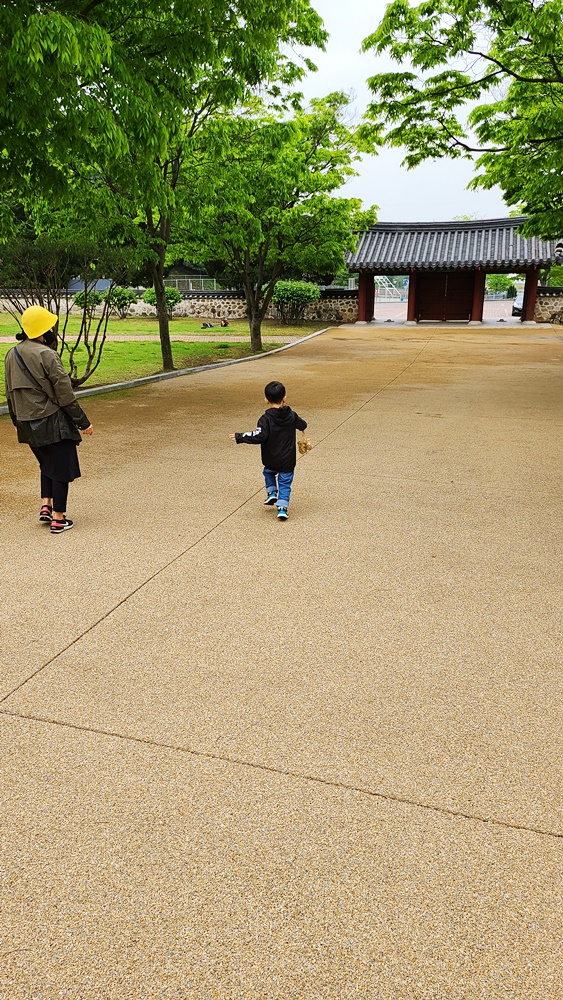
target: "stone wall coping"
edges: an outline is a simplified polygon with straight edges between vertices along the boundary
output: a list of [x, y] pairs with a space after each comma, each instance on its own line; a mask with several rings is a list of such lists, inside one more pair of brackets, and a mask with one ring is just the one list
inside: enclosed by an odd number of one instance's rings
[[[187, 291], [180, 290], [183, 299], [189, 300], [208, 299], [239, 299], [243, 300], [245, 297], [244, 292], [238, 290], [219, 289], [206, 291], [201, 290]], [[358, 289], [330, 288], [323, 288], [320, 293], [320, 299], [331, 299], [358, 298]], [[18, 289], [6, 290], [7, 294], [14, 296], [21, 294]], [[133, 289], [139, 295], [139, 305], [142, 301], [142, 295], [144, 290], [137, 289]], [[74, 293], [69, 296], [71, 300]], [[64, 291], [61, 294], [64, 299]], [[539, 289], [539, 293], [543, 290]], [[547, 289], [548, 292], [552, 290]]]
[[202, 299], [245, 299], [244, 293], [236, 290], [223, 290], [201, 291], [184, 291], [180, 290], [183, 299], [193, 300]]
[[[244, 293], [236, 290], [192, 291], [180, 291], [183, 299], [187, 300], [232, 298], [237, 299], [244, 299]], [[327, 288], [321, 290], [320, 295], [321, 299], [332, 298], [358, 298], [358, 289], [335, 289]]]

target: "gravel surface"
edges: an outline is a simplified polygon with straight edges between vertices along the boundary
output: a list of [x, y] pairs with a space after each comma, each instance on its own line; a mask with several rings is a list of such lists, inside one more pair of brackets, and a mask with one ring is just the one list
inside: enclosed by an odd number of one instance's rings
[[[2, 913], [0, 995], [11, 1000], [142, 1000], [146, 998], [298, 1000], [562, 1000], [563, 822], [561, 771], [562, 639], [561, 514], [563, 336], [554, 329], [456, 330], [341, 327], [274, 357], [87, 401], [96, 434], [79, 448], [84, 479], [71, 486], [69, 509], [76, 529], [54, 538], [39, 524], [35, 461], [1, 418], [4, 585], [0, 609], [3, 655], [0, 679]], [[273, 377], [286, 382], [289, 402], [308, 420], [313, 451], [299, 459], [287, 525], [264, 506], [258, 449], [233, 446], [229, 431], [251, 429], [262, 408], [263, 385]]]

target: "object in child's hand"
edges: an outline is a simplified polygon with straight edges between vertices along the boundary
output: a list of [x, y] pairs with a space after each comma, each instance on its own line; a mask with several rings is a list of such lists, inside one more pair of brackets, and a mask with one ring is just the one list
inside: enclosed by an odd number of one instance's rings
[[309, 439], [303, 434], [301, 438], [297, 441], [299, 453], [303, 455], [312, 450], [312, 445]]

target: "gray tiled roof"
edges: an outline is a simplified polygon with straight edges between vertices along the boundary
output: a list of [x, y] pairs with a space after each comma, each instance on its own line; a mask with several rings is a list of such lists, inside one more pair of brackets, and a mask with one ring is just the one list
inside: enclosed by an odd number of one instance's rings
[[523, 237], [516, 230], [526, 221], [525, 217], [476, 221], [425, 223], [378, 223], [360, 235], [356, 251], [348, 256], [347, 263], [351, 272], [363, 268], [383, 272], [388, 271], [402, 273], [413, 267], [429, 269], [488, 267], [516, 270], [534, 264], [545, 266], [555, 262], [555, 243], [534, 237]]

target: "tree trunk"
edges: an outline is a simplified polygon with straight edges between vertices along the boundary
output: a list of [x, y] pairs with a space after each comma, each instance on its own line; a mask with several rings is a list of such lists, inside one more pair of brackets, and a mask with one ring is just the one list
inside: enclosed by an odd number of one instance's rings
[[261, 325], [262, 319], [261, 310], [255, 310], [251, 313], [250, 320], [250, 331], [251, 347], [253, 351], [257, 353], [263, 350], [261, 334]]
[[150, 269], [153, 281], [156, 298], [156, 306], [159, 325], [159, 332], [161, 347], [163, 367], [164, 371], [170, 371], [174, 370], [169, 328], [169, 319], [165, 294], [164, 275], [164, 255], [159, 252], [157, 261], [151, 263]]
[[251, 344], [252, 350], [257, 353], [263, 350], [261, 334], [261, 324], [265, 317], [274, 291], [276, 282], [282, 266], [277, 262], [272, 275], [264, 294], [262, 287], [263, 265], [268, 248], [266, 244], [262, 259], [260, 263], [256, 285], [253, 284], [249, 276], [249, 266], [247, 261], [246, 279], [244, 285], [250, 326]]
[[245, 269], [243, 282], [247, 309], [247, 315], [249, 320], [251, 347], [254, 353], [260, 353], [263, 349], [261, 335], [261, 325], [264, 315], [264, 311], [260, 304], [261, 299], [260, 296], [261, 282], [255, 287], [250, 272], [251, 271], [248, 250], [245, 253]]

